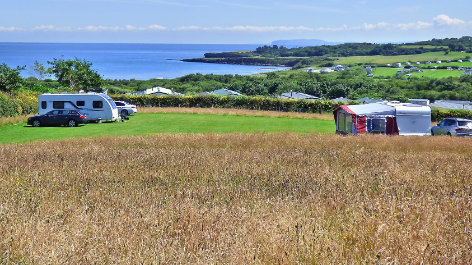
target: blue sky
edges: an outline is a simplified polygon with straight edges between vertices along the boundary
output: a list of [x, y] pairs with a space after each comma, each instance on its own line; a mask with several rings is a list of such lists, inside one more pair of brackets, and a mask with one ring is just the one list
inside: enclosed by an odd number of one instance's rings
[[406, 42], [439, 38], [468, 36], [472, 35], [472, 0], [443, 1], [433, 0], [428, 1], [422, 0], [374, 0], [293, 0], [289, 1], [245, 0], [232, 1], [228, 0], [13, 0], [0, 0], [0, 42], [33, 42], [152, 43], [227, 44], [269, 44], [275, 40], [298, 39], [319, 39], [336, 42]]

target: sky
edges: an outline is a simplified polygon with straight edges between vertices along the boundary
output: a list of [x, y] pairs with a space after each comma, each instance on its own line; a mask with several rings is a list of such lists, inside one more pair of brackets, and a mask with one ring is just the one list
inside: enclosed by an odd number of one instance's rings
[[301, 0], [279, 1], [257, 0], [56, 0], [0, 0], [0, 42], [46, 42], [69, 43], [133, 43], [206, 44], [268, 44], [277, 40], [308, 39], [319, 39], [331, 42], [360, 42], [383, 43], [411, 42], [439, 38], [456, 38], [472, 35], [472, 0], [443, 1], [435, 0]]

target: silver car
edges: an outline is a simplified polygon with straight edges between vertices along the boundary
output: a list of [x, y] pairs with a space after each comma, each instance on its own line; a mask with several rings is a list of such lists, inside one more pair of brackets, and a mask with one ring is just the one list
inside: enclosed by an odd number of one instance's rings
[[118, 109], [118, 112], [123, 115], [127, 116], [130, 114], [132, 114], [137, 113], [138, 109], [137, 111], [136, 105], [128, 103], [129, 102], [123, 101], [115, 101], [115, 103]]
[[445, 118], [439, 123], [431, 128], [431, 135], [438, 135], [459, 136], [472, 136], [472, 120], [460, 118]]

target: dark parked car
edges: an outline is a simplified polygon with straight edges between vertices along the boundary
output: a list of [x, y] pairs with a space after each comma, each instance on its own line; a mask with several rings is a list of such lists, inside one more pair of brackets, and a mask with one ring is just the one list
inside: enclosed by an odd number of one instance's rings
[[472, 120], [460, 118], [445, 118], [439, 123], [431, 128], [431, 134], [434, 135], [438, 135], [459, 136], [472, 136]]
[[71, 127], [75, 127], [81, 124], [86, 123], [86, 115], [83, 114], [76, 110], [62, 109], [56, 109], [42, 115], [38, 115], [28, 118], [27, 124], [35, 127], [46, 126], [50, 126], [65, 125]]

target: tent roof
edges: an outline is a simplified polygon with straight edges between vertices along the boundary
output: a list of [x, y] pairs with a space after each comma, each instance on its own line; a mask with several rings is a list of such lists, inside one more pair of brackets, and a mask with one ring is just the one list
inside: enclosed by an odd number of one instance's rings
[[358, 115], [395, 115], [395, 108], [396, 107], [377, 103], [370, 103], [372, 104], [358, 105], [351, 105], [347, 106], [351, 111]]

